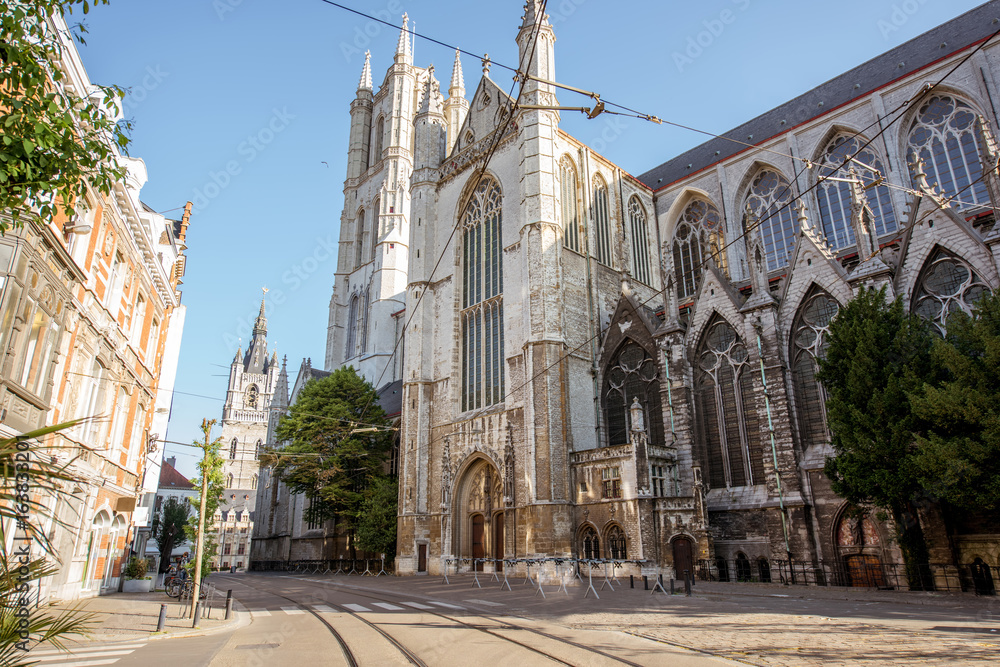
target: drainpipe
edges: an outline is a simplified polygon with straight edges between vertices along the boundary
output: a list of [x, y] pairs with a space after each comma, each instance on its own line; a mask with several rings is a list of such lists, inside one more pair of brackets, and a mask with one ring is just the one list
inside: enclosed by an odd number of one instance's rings
[[784, 541], [789, 564], [791, 579], [794, 585], [794, 571], [787, 524], [786, 510], [783, 499], [783, 493], [777, 458], [776, 446], [772, 416], [769, 391], [765, 373], [761, 336], [760, 334], [761, 328], [759, 322], [754, 325], [756, 337], [765, 402], [768, 424], [768, 430], [778, 494]]

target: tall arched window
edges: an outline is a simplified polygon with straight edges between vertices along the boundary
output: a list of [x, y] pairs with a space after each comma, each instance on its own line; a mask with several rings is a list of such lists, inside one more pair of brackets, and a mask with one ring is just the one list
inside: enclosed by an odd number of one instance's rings
[[582, 252], [578, 198], [578, 192], [576, 171], [572, 161], [569, 157], [565, 156], [559, 160], [560, 184], [560, 204], [561, 208], [564, 246], [576, 252]]
[[609, 208], [608, 188], [600, 175], [595, 175], [593, 179], [593, 187], [592, 216], [594, 220], [596, 230], [597, 252], [597, 258], [599, 262], [608, 266], [612, 266], [612, 239]]
[[599, 537], [595, 529], [588, 525], [582, 532], [581, 537], [582, 557], [585, 559], [597, 559], [601, 558]]
[[673, 251], [675, 278], [678, 297], [683, 299], [693, 295], [697, 288], [702, 274], [705, 258], [710, 254], [721, 270], [726, 271], [722, 217], [715, 205], [702, 199], [694, 199], [684, 209], [674, 231]]
[[234, 477], [233, 473], [229, 473], [227, 477], [226, 488], [233, 488], [234, 482]]
[[354, 354], [363, 354], [365, 351], [365, 326], [367, 319], [367, 291], [357, 299], [357, 308], [355, 313], [355, 317], [350, 324], [355, 330], [354, 338], [357, 343], [354, 349]]
[[633, 196], [629, 201], [628, 206], [632, 254], [633, 275], [636, 280], [647, 285], [651, 285], [651, 276], [649, 252], [650, 245], [646, 213], [644, 208], [637, 197]]
[[[762, 240], [765, 247], [767, 270], [774, 271], [786, 265], [794, 242], [794, 217], [792, 207], [788, 205], [793, 196], [789, 182], [780, 174], [770, 169], [762, 169], [754, 178], [745, 199], [744, 212], [748, 207], [756, 218]], [[749, 221], [744, 219], [744, 229]]]
[[370, 164], [377, 164], [382, 158], [384, 131], [384, 117], [379, 117], [376, 122], [374, 130], [374, 135], [372, 143], [372, 149], [371, 158], [369, 161]]
[[824, 292], [815, 291], [804, 300], [793, 326], [791, 354], [799, 431], [802, 447], [806, 447], [829, 440], [825, 411], [825, 392], [815, 376], [818, 369], [817, 359], [824, 356], [827, 344], [827, 336], [829, 325], [839, 309], [838, 303]]
[[[886, 172], [881, 161], [870, 147], [858, 152], [863, 142], [855, 136], [841, 135], [836, 137], [827, 145], [821, 158], [820, 177], [849, 178], [851, 168], [865, 184], [867, 201], [874, 216], [874, 223], [879, 237], [897, 230], [897, 225], [888, 188], [884, 185], [869, 187], [876, 180], [872, 172], [852, 164], [843, 165], [848, 157], [853, 156], [855, 161], [871, 166], [884, 176]], [[851, 186], [843, 181], [821, 180], [816, 191], [824, 234], [833, 250], [838, 250], [855, 244], [851, 215]]]
[[751, 377], [752, 369], [745, 346], [728, 323], [720, 319], [710, 326], [701, 343], [697, 354], [696, 385], [696, 403], [699, 428], [703, 436], [702, 458], [709, 470], [709, 483], [712, 488], [735, 487], [764, 483], [762, 452], [759, 429], [759, 423]]
[[369, 260], [374, 260], [379, 239], [378, 232], [380, 223], [381, 207], [381, 202], [380, 198], [376, 198], [373, 204], [369, 235], [370, 250], [369, 255]]
[[607, 557], [613, 559], [623, 559], [627, 558], [627, 547], [625, 534], [621, 527], [617, 525], [613, 525], [607, 532]]
[[232, 460], [236, 458], [238, 443], [238, 438], [233, 438], [230, 444], [230, 449], [229, 458]]
[[361, 265], [363, 261], [364, 228], [365, 222], [365, 212], [363, 208], [358, 211], [356, 218], [355, 259], [355, 266], [357, 267]]
[[256, 473], [251, 477], [250, 484], [250, 488], [253, 489], [257, 489], [258, 481], [258, 476]]
[[664, 440], [658, 368], [655, 358], [640, 345], [629, 339], [619, 349], [605, 370], [603, 399], [609, 446], [629, 443], [630, 419], [629, 409], [636, 397], [643, 409], [649, 443], [655, 446], [663, 445]]
[[361, 354], [367, 353], [368, 334], [370, 309], [371, 309], [370, 288], [365, 290], [363, 301], [361, 303], [361, 309], [359, 321], [359, 329], [358, 338], [360, 341], [360, 348]]
[[497, 181], [485, 177], [472, 194], [462, 223], [463, 231], [462, 262], [463, 270], [461, 323], [462, 351], [462, 410], [472, 410], [501, 402], [504, 397], [504, 382], [502, 237], [502, 194]]
[[258, 457], [262, 455], [263, 451], [263, 443], [262, 439], [258, 439], [255, 444], [255, 450]]
[[357, 330], [356, 323], [358, 316], [359, 300], [356, 294], [351, 297], [346, 328], [346, 335], [345, 358], [350, 359], [356, 356], [357, 336]]
[[908, 136], [908, 152], [913, 156], [922, 158], [928, 184], [937, 185], [946, 197], [956, 197], [952, 204], [956, 209], [964, 209], [972, 205], [989, 205], [989, 197], [986, 185], [981, 179], [983, 174], [975, 128], [976, 113], [970, 105], [953, 97], [945, 95], [935, 95], [922, 105], [910, 128]]
[[912, 310], [923, 318], [933, 323], [941, 335], [945, 334], [947, 317], [952, 313], [960, 310], [970, 314], [975, 304], [982, 296], [991, 290], [967, 262], [939, 248], [926, 264], [914, 294]]

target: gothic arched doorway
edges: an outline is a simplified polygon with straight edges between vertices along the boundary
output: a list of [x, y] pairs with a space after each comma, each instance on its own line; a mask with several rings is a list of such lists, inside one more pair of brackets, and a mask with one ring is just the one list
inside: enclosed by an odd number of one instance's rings
[[683, 537], [677, 537], [672, 542], [673, 561], [675, 572], [675, 579], [683, 580], [685, 576], [686, 571], [689, 577], [694, 572], [693, 565], [693, 545], [690, 539]]
[[[456, 529], [454, 539], [455, 552], [460, 558], [481, 559], [500, 559], [504, 557], [504, 543], [502, 479], [498, 470], [488, 459], [479, 457], [468, 464], [460, 479], [454, 504], [454, 525]], [[474, 566], [481, 570], [482, 560]]]
[[855, 587], [886, 588], [882, 557], [882, 541], [878, 528], [867, 513], [857, 508], [848, 507], [842, 514], [838, 522], [835, 536], [838, 551], [842, 561], [847, 585]]

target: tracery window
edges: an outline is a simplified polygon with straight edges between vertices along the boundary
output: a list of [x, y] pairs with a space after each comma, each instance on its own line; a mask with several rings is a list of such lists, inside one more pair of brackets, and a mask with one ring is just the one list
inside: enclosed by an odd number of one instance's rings
[[358, 321], [358, 325], [359, 331], [357, 335], [360, 342], [360, 353], [364, 355], [367, 351], [368, 336], [369, 316], [371, 307], [370, 288], [365, 290], [363, 299], [360, 303], [360, 311]]
[[498, 183], [494, 179], [484, 178], [473, 192], [462, 223], [463, 229], [462, 267], [463, 271], [461, 324], [462, 356], [462, 410], [471, 410], [496, 404], [504, 399], [503, 303], [502, 238], [502, 195]]
[[623, 559], [627, 558], [627, 550], [626, 537], [624, 532], [620, 526], [614, 525], [607, 531], [608, 557], [612, 559]]
[[937, 332], [944, 336], [946, 328], [946, 320], [951, 313], [961, 311], [971, 314], [975, 303], [991, 290], [965, 261], [939, 248], [927, 263], [917, 287], [913, 303], [913, 311], [923, 318], [933, 323]]
[[[841, 135], [834, 138], [827, 146], [820, 160], [819, 178], [849, 178], [851, 168], [865, 184], [867, 201], [873, 214], [876, 231], [880, 237], [896, 230], [897, 224], [888, 188], [884, 185], [870, 187], [875, 180], [873, 172], [849, 163], [842, 167], [848, 157], [853, 156], [855, 161], [871, 166], [884, 176], [886, 172], [881, 161], [870, 147], [858, 152], [863, 143], [857, 136]], [[838, 250], [855, 244], [851, 215], [852, 198], [850, 184], [841, 181], [821, 180], [816, 190], [824, 234], [833, 250]]]
[[346, 334], [345, 359], [351, 359], [356, 355], [357, 329], [356, 323], [358, 318], [358, 314], [359, 300], [357, 294], [351, 297], [348, 313], [348, 317], [346, 329]]
[[560, 201], [562, 217], [563, 237], [564, 246], [576, 252], [581, 252], [580, 218], [579, 214], [576, 170], [570, 158], [564, 156], [559, 162], [560, 178]]
[[593, 199], [592, 203], [593, 217], [596, 226], [597, 258], [599, 262], [608, 266], [612, 266], [612, 239], [609, 209], [608, 189], [600, 175], [595, 175], [593, 181]]
[[361, 265], [363, 261], [364, 228], [365, 222], [365, 212], [363, 208], [358, 211], [356, 219], [355, 259], [355, 266], [357, 267]]
[[606, 368], [603, 394], [605, 417], [608, 435], [608, 446], [629, 443], [630, 417], [629, 408], [636, 396], [643, 409], [650, 445], [659, 446], [664, 442], [659, 378], [656, 360], [638, 343], [628, 340], [619, 349]]
[[966, 103], [947, 95], [935, 95], [921, 106], [908, 134], [908, 150], [911, 154], [911, 163], [914, 156], [922, 158], [928, 184], [937, 185], [946, 197], [956, 197], [952, 204], [955, 208], [962, 209], [975, 205], [989, 205], [989, 197], [986, 185], [981, 179], [983, 174], [975, 128], [976, 111]]
[[229, 457], [231, 460], [236, 458], [238, 442], [237, 438], [233, 438], [230, 444], [230, 450]]
[[[774, 271], [786, 265], [794, 243], [795, 229], [792, 207], [788, 205], [792, 197], [790, 184], [784, 176], [772, 170], [763, 169], [754, 178], [745, 199], [744, 210], [748, 208], [756, 218], [760, 234], [765, 247], [767, 270]], [[749, 221], [744, 220], [745, 228]]]
[[707, 256], [711, 255], [721, 270], [726, 271], [725, 246], [722, 228], [722, 217], [715, 205], [702, 199], [694, 199], [684, 209], [674, 231], [673, 252], [675, 276], [678, 298], [684, 299], [695, 293], [703, 271], [703, 264]]
[[636, 280], [647, 285], [651, 285], [651, 277], [649, 251], [649, 238], [646, 211], [637, 197], [633, 196], [628, 202], [628, 211], [630, 223], [631, 244], [632, 252], [633, 275]]
[[596, 531], [593, 527], [587, 526], [582, 533], [582, 550], [584, 559], [600, 559], [600, 541]]
[[700, 431], [703, 435], [702, 456], [709, 470], [709, 483], [712, 488], [758, 485], [764, 482], [762, 449], [752, 379], [752, 369], [746, 348], [733, 329], [727, 322], [720, 320], [708, 328], [697, 353], [696, 388], [696, 401]]
[[839, 304], [825, 293], [817, 292], [807, 298], [801, 308], [793, 328], [791, 357], [793, 366], [793, 375], [796, 394], [796, 407], [800, 438], [803, 448], [829, 440], [825, 410], [826, 393], [816, 378], [818, 367], [817, 360], [825, 355], [829, 325], [839, 309]]

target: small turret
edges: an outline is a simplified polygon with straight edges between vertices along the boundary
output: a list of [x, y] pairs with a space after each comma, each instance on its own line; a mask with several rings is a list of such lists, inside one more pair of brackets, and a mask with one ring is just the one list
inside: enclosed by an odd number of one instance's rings
[[466, 119], [469, 109], [469, 103], [465, 98], [465, 92], [464, 79], [459, 51], [456, 49], [449, 92], [449, 96], [444, 104], [444, 115], [446, 120], [447, 134], [447, 154], [451, 154], [457, 141], [458, 134]]
[[365, 56], [365, 60], [357, 91], [360, 95], [364, 91], [372, 92], [373, 88], [372, 83], [370, 60], [370, 51], [366, 51]]
[[400, 34], [395, 55], [394, 62], [402, 64], [412, 64], [412, 57], [410, 51], [408, 23], [408, 15], [403, 13], [403, 23]]
[[423, 97], [420, 108], [415, 118], [415, 144], [414, 167], [415, 171], [427, 168], [434, 169], [439, 166], [444, 158], [446, 143], [445, 116], [444, 105], [440, 91], [440, 85], [434, 75], [433, 64], [428, 70], [428, 76], [423, 92]]
[[360, 79], [355, 100], [351, 103], [351, 124], [349, 144], [347, 178], [354, 179], [359, 177], [369, 168], [369, 149], [373, 109], [373, 98], [370, 56], [370, 52], [366, 52], [365, 61]]

